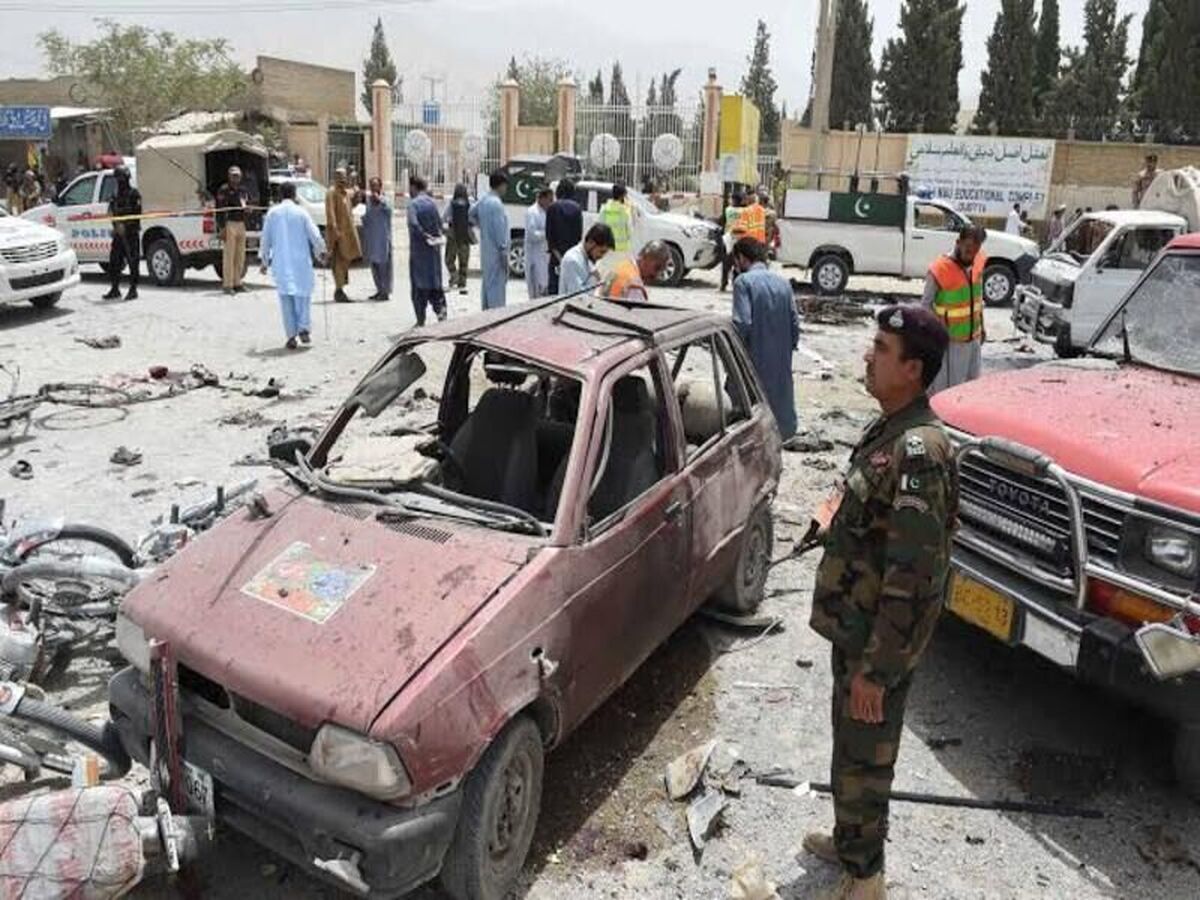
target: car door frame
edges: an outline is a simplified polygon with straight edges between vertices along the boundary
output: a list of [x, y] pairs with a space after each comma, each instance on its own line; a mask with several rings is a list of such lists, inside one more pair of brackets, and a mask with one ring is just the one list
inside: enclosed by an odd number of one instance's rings
[[[556, 567], [566, 580], [562, 612], [570, 623], [571, 647], [562, 664], [567, 668], [562, 681], [562, 716], [564, 732], [573, 729], [621, 685], [689, 615], [686, 570], [691, 554], [691, 522], [687, 480], [682, 477], [682, 428], [677, 412], [678, 405], [665, 360], [656, 348], [647, 348], [586, 385], [582, 410], [591, 410], [591, 422], [579, 421], [573, 454], [582, 455], [569, 463], [555, 533], [570, 536]], [[614, 385], [619, 379], [650, 365], [665, 420], [661, 421], [665, 472], [659, 481], [598, 523], [587, 522], [588, 487], [598, 482]], [[647, 564], [656, 548], [647, 546], [657, 540], [667, 549], [664, 559], [676, 563], [670, 572]], [[638, 618], [643, 605], [650, 601], [662, 607], [662, 615]], [[642, 595], [637, 588], [652, 575], [655, 589]], [[614, 634], [624, 638], [614, 647]]]
[[92, 182], [91, 200], [80, 204], [56, 205], [56, 226], [74, 250], [80, 263], [107, 263], [111, 251], [112, 241], [110, 224], [89, 223], [89, 219], [101, 217], [107, 215], [107, 204], [101, 204], [99, 199], [104, 179], [113, 177], [107, 169], [81, 174], [66, 187], [61, 196], [65, 198], [79, 182], [90, 178]]
[[915, 199], [909, 206], [909, 218], [904, 251], [903, 274], [908, 277], [923, 277], [935, 259], [952, 251], [957, 237], [957, 232], [946, 228], [936, 229], [922, 227], [917, 224], [918, 207], [925, 206], [940, 210], [947, 217], [952, 216], [962, 219], [958, 212], [945, 204], [932, 200]]
[[1138, 270], [1106, 264], [1111, 254], [1128, 238], [1140, 230], [1163, 230], [1168, 226], [1135, 223], [1112, 229], [1086, 262], [1076, 280], [1071, 315], [1071, 342], [1078, 347], [1087, 347], [1099, 328], [1145, 271], [1146, 266]]

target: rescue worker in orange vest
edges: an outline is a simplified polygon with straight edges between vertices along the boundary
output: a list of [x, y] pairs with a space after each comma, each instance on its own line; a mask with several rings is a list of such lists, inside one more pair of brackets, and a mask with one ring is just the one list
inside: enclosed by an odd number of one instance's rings
[[931, 395], [941, 390], [976, 379], [981, 373], [982, 345], [986, 337], [984, 320], [983, 275], [988, 261], [982, 247], [986, 237], [986, 229], [974, 224], [961, 228], [953, 253], [936, 258], [929, 268], [924, 287], [923, 304], [937, 315], [946, 327], [950, 340], [941, 369], [927, 392]]
[[741, 222], [741, 216], [745, 209], [746, 203], [744, 194], [736, 190], [731, 197], [731, 205], [725, 208], [720, 224], [723, 225], [724, 233], [721, 245], [721, 270], [720, 288], [722, 292], [727, 290], [731, 272], [736, 276], [733, 265], [733, 247], [740, 238], [745, 236], [745, 232]]
[[657, 281], [670, 259], [670, 249], [661, 241], [655, 240], [648, 243], [639, 251], [636, 261], [627, 258], [620, 260], [609, 275], [604, 281], [601, 293], [604, 298], [615, 300], [649, 300], [645, 284]]

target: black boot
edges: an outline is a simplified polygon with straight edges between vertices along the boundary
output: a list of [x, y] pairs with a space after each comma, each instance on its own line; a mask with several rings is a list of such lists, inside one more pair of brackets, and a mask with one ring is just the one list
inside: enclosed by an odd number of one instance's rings
[[113, 284], [110, 289], [106, 294], [102, 295], [102, 299], [108, 300], [119, 299], [121, 295], [118, 284]]
[[136, 285], [130, 287], [125, 295], [125, 301], [133, 300], [138, 298], [138, 289]]
[[352, 302], [342, 289], [335, 289], [334, 301], [338, 303], [347, 303]]

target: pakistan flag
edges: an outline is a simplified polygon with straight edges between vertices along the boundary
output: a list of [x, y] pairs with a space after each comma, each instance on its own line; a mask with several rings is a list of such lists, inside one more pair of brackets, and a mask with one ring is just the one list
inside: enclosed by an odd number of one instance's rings
[[903, 227], [906, 211], [905, 197], [893, 195], [868, 193], [832, 193], [830, 196], [829, 221], [843, 223]]

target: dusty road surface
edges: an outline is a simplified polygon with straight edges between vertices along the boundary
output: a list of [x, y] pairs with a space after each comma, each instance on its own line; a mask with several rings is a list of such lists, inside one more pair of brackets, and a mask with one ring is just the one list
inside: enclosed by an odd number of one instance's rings
[[[50, 382], [128, 384], [156, 364], [178, 373], [203, 363], [223, 384], [109, 409], [43, 406], [27, 439], [1, 450], [0, 481], [10, 520], [66, 515], [135, 537], [172, 502], [203, 498], [218, 484], [274, 475], [250, 464], [265, 454], [265, 437], [274, 424], [319, 424], [394, 335], [412, 325], [401, 248], [397, 300], [384, 304], [332, 305], [317, 291], [312, 349], [283, 351], [278, 309], [268, 279], [250, 274], [251, 293], [231, 298], [221, 294], [211, 272], [193, 273], [180, 290], [146, 288], [132, 304], [99, 300], [107, 285], [95, 274], [48, 315], [23, 307], [0, 310], [0, 362], [19, 365], [25, 390]], [[892, 896], [928, 898], [1179, 898], [1200, 896], [1200, 810], [1169, 781], [1168, 734], [1163, 725], [1073, 681], [1031, 655], [1006, 651], [978, 633], [945, 621], [915, 682], [900, 757], [896, 788], [971, 797], [1039, 799], [1102, 809], [1105, 819], [1085, 820], [896, 804], [893, 811], [887, 875]], [[733, 868], [755, 855], [782, 898], [804, 898], [834, 879], [833, 870], [798, 850], [804, 832], [831, 824], [829, 799], [745, 783], [701, 857], [690, 851], [681, 808], [666, 801], [662, 769], [675, 755], [712, 738], [728, 739], [752, 768], [782, 765], [813, 781], [827, 780], [830, 741], [828, 647], [806, 627], [815, 559], [809, 557], [774, 570], [764, 611], [784, 618], [785, 631], [759, 639], [701, 621], [689, 622], [549, 760], [542, 816], [531, 857], [516, 897], [531, 900], [724, 898]], [[870, 326], [862, 319], [831, 323], [819, 315], [806, 322], [795, 369], [802, 423], [835, 443], [832, 452], [786, 454], [784, 482], [777, 505], [777, 555], [802, 533], [811, 506], [829, 489], [872, 408], [858, 381]], [[204, 898], [299, 900], [340, 895], [238, 836], [224, 833], [197, 873]], [[48, 685], [51, 696], [102, 713], [109, 661], [78, 661]], [[989, 311], [988, 369], [1032, 365], [1046, 355], [1018, 353], [1004, 311]], [[654, 300], [722, 311], [729, 308], [711, 273], [699, 273], [677, 290], [653, 290]], [[856, 302], [916, 290], [912, 283], [854, 280]], [[121, 444], [142, 452], [143, 462], [126, 468], [108, 461]], [[171, 897], [175, 890], [160, 880], [138, 888], [137, 898]], [[452, 296], [452, 315], [478, 307], [478, 282], [467, 297]], [[77, 340], [116, 334], [119, 348], [94, 349]], [[16, 480], [7, 470], [22, 458], [33, 466], [32, 480]], [[371, 292], [365, 271], [354, 273], [351, 294], [361, 298]], [[271, 379], [281, 385], [278, 398], [251, 396]], [[9, 782], [2, 796], [24, 794], [29, 786]], [[511, 282], [510, 301], [524, 299], [523, 284]], [[162, 387], [133, 383], [134, 392], [162, 393]], [[414, 895], [420, 900], [439, 896], [428, 888]]]

